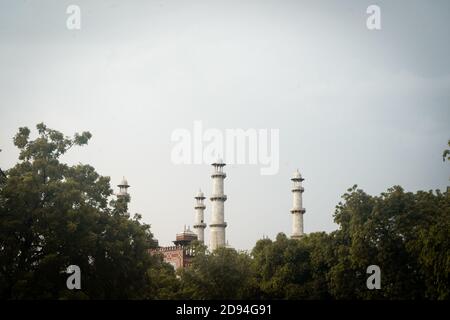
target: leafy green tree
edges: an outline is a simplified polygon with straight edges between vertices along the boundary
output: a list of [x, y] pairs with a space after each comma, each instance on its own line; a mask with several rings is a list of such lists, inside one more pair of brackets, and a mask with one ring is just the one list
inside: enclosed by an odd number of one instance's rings
[[315, 233], [305, 236], [299, 240], [289, 239], [282, 233], [278, 234], [275, 241], [265, 239], [258, 241], [252, 252], [254, 259], [254, 265], [257, 275], [257, 281], [260, 285], [261, 294], [261, 298], [266, 299], [325, 299], [330, 298], [327, 282], [327, 273], [332, 262], [332, 256], [329, 235], [323, 233]]
[[416, 210], [428, 216], [426, 223], [413, 227], [417, 235], [407, 245], [407, 249], [416, 257], [419, 268], [418, 272], [424, 281], [425, 290], [424, 297], [428, 299], [437, 299], [442, 300], [450, 298], [450, 198], [450, 194], [447, 190], [444, 194], [437, 190], [435, 194], [431, 192], [417, 192], [415, 201]]
[[163, 261], [162, 256], [153, 256], [156, 260], [154, 265], [148, 269], [147, 273], [149, 286], [147, 292], [143, 298], [148, 299], [166, 300], [179, 299], [180, 297], [180, 289], [181, 285], [180, 280], [176, 278], [175, 273], [173, 266]]
[[[443, 156], [443, 161], [448, 160], [446, 161], [450, 161], [450, 149], [446, 149], [445, 151], [444, 149]], [[448, 140], [448, 145], [450, 148], [450, 140]]]
[[[0, 169], [0, 184], [5, 182], [6, 178], [6, 176], [4, 172], [3, 172], [1, 168]], [[0, 148], [0, 152], [2, 151]]]
[[[419, 191], [415, 193], [407, 192], [397, 185], [378, 196], [369, 195], [355, 185], [343, 195], [343, 201], [336, 206], [335, 222], [339, 225], [339, 229], [329, 234], [323, 233], [312, 233], [297, 240], [289, 239], [283, 234], [279, 234], [275, 241], [264, 239], [257, 242], [252, 252], [256, 280], [260, 288], [260, 297], [266, 299], [448, 299], [450, 292], [449, 284], [450, 258], [450, 202], [449, 193]], [[378, 265], [381, 269], [381, 290], [368, 290], [366, 282], [369, 275], [366, 271], [369, 265]]]
[[253, 298], [256, 290], [256, 285], [253, 281], [254, 279], [251, 260], [248, 254], [244, 252], [237, 252], [236, 250], [228, 248], [219, 248], [208, 254], [205, 248], [197, 247], [196, 253], [191, 266], [184, 269], [180, 270], [179, 274], [181, 282], [180, 297], [187, 299], [240, 299]]
[[[447, 194], [420, 191], [416, 193], [406, 192], [399, 186], [394, 187], [376, 197], [368, 195], [354, 185], [343, 197], [345, 202], [338, 204], [335, 215], [335, 221], [340, 225], [340, 229], [334, 233], [337, 249], [337, 263], [331, 268], [329, 277], [332, 294], [337, 298], [382, 299], [407, 299], [430, 298], [436, 299], [448, 297], [449, 244], [448, 237], [450, 230], [448, 222], [450, 221], [449, 198]], [[366, 290], [366, 268], [370, 265], [377, 265], [381, 268], [382, 278], [382, 290]]]
[[[153, 297], [157, 294], [151, 290], [148, 270], [158, 265], [155, 257], [151, 257], [147, 252], [153, 243], [149, 226], [141, 223], [139, 214], [130, 220], [127, 210], [128, 198], [123, 198], [107, 203], [112, 193], [108, 177], [100, 176], [92, 166], [80, 164], [72, 166], [59, 162], [59, 158], [73, 147], [86, 145], [91, 137], [90, 133], [75, 134], [73, 138], [66, 137], [62, 133], [48, 128], [42, 123], [37, 125], [38, 135], [36, 139], [30, 139], [30, 131], [27, 127], [20, 128], [13, 142], [20, 149], [19, 161], [15, 166], [5, 172], [7, 179], [0, 187], [0, 297], [4, 299], [39, 299], [92, 298], [96, 299]], [[78, 265], [81, 270], [81, 290], [68, 290], [66, 286], [66, 268], [70, 265]]]

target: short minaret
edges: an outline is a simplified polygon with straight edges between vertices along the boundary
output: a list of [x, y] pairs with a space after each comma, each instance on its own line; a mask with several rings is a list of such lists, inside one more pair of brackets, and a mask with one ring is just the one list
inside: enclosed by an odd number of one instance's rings
[[206, 223], [204, 223], [204, 213], [205, 207], [204, 200], [205, 198], [203, 193], [200, 189], [199, 191], [196, 197], [195, 196], [196, 201], [195, 206], [195, 222], [194, 226], [193, 226], [196, 232], [197, 236], [199, 242], [204, 243], [204, 230], [206, 227]]
[[292, 233], [291, 238], [298, 239], [302, 237], [304, 233], [303, 226], [303, 214], [305, 213], [305, 209], [302, 206], [302, 193], [304, 192], [304, 188], [302, 186], [302, 181], [304, 180], [298, 170], [294, 174], [292, 179], [293, 183], [292, 194], [293, 192], [293, 208], [291, 209], [292, 217]]
[[225, 236], [225, 229], [227, 225], [224, 219], [224, 203], [227, 198], [224, 194], [224, 180], [227, 175], [223, 172], [223, 168], [226, 164], [219, 160], [212, 164], [214, 170], [211, 176], [213, 181], [213, 185], [212, 194], [210, 198], [212, 205], [211, 211], [212, 211], [211, 221], [210, 228], [210, 250], [212, 251], [218, 248], [226, 245]]
[[124, 176], [120, 184], [116, 186], [120, 187], [119, 188], [119, 192], [117, 194], [118, 197], [125, 196], [129, 196], [128, 191], [128, 189], [130, 186]]

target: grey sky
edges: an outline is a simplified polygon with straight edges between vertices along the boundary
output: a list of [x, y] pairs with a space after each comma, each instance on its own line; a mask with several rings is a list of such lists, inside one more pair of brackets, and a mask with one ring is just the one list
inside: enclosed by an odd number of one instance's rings
[[[441, 154], [450, 136], [450, 1], [104, 1], [0, 1], [0, 149], [0, 167], [8, 168], [18, 160], [12, 139], [19, 126], [34, 127], [39, 121], [70, 135], [87, 129], [94, 137], [86, 148], [73, 150], [64, 161], [90, 163], [103, 175], [109, 176], [115, 186], [124, 174], [131, 185], [131, 212], [140, 212], [162, 245], [168, 245], [184, 224], [193, 225], [193, 197], [200, 186], [208, 196], [211, 190], [210, 167], [206, 165], [173, 165], [170, 160], [172, 130], [179, 128], [193, 129], [193, 120], [201, 120], [205, 128], [230, 129], [237, 128], [280, 129], [280, 169], [277, 175], [261, 177], [258, 165], [234, 165], [225, 167], [228, 176], [225, 180], [227, 239], [235, 248], [250, 249], [263, 234], [273, 237], [279, 232], [291, 233], [291, 176], [298, 167], [304, 176], [305, 232], [330, 231], [336, 228], [332, 216], [335, 206], [346, 189], [356, 183], [369, 193], [377, 194], [398, 183], [410, 191], [446, 188], [450, 174], [449, 165], [442, 162]], [[366, 9], [372, 3], [381, 7], [382, 31], [369, 31], [366, 27]], [[66, 7], [76, 3], [81, 9], [82, 28], [78, 32], [66, 29]], [[206, 223], [210, 220], [210, 204], [207, 200]]]

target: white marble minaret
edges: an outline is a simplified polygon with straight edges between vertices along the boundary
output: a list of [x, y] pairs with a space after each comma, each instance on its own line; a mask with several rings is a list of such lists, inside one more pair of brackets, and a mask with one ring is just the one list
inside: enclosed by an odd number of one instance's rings
[[304, 234], [303, 225], [303, 214], [306, 212], [302, 205], [302, 193], [304, 192], [304, 188], [302, 186], [302, 181], [304, 180], [298, 170], [294, 174], [292, 179], [293, 183], [292, 194], [293, 192], [293, 208], [291, 209], [292, 217], [292, 233], [291, 238], [296, 239], [300, 238]]
[[212, 205], [211, 211], [212, 211], [211, 221], [210, 228], [210, 250], [212, 251], [218, 248], [226, 245], [225, 236], [225, 229], [227, 225], [224, 219], [224, 203], [227, 198], [224, 194], [224, 180], [227, 175], [223, 172], [223, 168], [226, 164], [219, 160], [212, 164], [214, 170], [211, 176], [213, 181], [213, 185], [212, 194], [210, 198]]
[[204, 202], [203, 202], [205, 198], [203, 192], [202, 193], [200, 189], [199, 191], [196, 197], [195, 196], [196, 201], [195, 206], [195, 225], [193, 226], [196, 231], [197, 236], [199, 242], [204, 243], [204, 230], [206, 227], [206, 223], [204, 223], [204, 214], [205, 206]]

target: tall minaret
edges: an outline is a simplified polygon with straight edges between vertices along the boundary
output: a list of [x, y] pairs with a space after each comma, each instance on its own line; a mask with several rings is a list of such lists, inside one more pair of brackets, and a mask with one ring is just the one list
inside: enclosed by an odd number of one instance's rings
[[214, 170], [211, 176], [213, 181], [213, 185], [212, 194], [210, 198], [212, 205], [212, 214], [210, 228], [210, 250], [212, 251], [218, 248], [226, 245], [225, 238], [225, 229], [227, 225], [224, 219], [224, 203], [227, 198], [224, 194], [224, 180], [226, 175], [223, 171], [224, 164], [220, 158], [217, 162], [212, 164]]
[[130, 186], [124, 176], [120, 184], [116, 186], [120, 187], [119, 188], [119, 192], [117, 194], [118, 197], [123, 196], [129, 196], [128, 191], [128, 189]]
[[200, 189], [199, 191], [196, 197], [195, 196], [196, 201], [195, 206], [195, 225], [193, 226], [196, 231], [197, 236], [199, 242], [204, 243], [204, 230], [206, 227], [206, 223], [204, 223], [204, 214], [205, 206], [204, 202], [203, 202], [205, 198], [203, 193]]
[[302, 193], [304, 192], [304, 188], [302, 186], [302, 181], [304, 180], [298, 170], [294, 174], [292, 179], [293, 183], [293, 189], [292, 187], [293, 197], [293, 208], [291, 209], [292, 217], [292, 233], [291, 238], [298, 239], [303, 236], [304, 232], [303, 227], [303, 214], [305, 213], [305, 209], [302, 206]]

